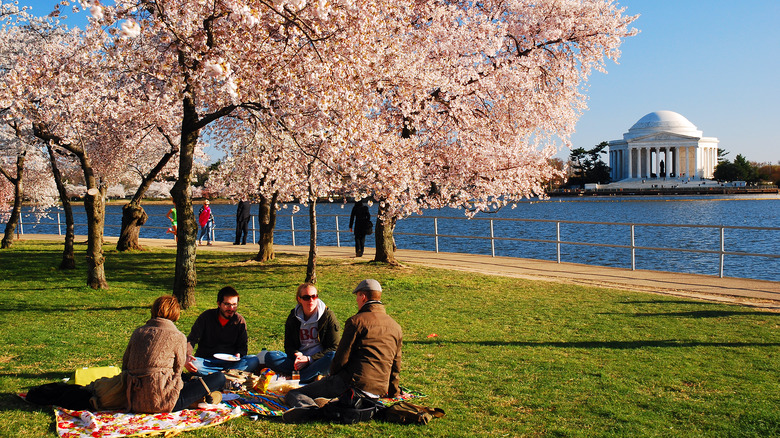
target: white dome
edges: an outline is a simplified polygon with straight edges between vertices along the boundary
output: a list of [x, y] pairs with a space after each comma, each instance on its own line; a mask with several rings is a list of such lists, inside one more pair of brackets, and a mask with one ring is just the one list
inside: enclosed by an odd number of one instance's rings
[[626, 140], [644, 136], [650, 134], [664, 132], [693, 137], [702, 138], [702, 132], [685, 117], [673, 111], [658, 111], [647, 114], [636, 122], [623, 137]]

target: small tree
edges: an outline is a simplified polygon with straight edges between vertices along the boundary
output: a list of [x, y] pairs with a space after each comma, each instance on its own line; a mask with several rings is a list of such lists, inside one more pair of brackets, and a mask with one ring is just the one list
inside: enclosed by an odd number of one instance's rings
[[760, 181], [758, 167], [747, 161], [743, 155], [739, 154], [735, 158], [733, 162], [726, 160], [720, 161], [716, 166], [713, 174], [713, 178], [719, 181], [744, 181], [748, 183], [754, 184]]
[[742, 180], [752, 184], [759, 182], [758, 170], [756, 166], [749, 162], [747, 160], [743, 155], [739, 154], [734, 158], [734, 164], [739, 171], [740, 176]]
[[603, 184], [611, 181], [609, 166], [601, 159], [601, 155], [607, 153], [604, 149], [608, 147], [608, 142], [601, 142], [593, 148], [589, 150], [582, 148], [573, 149], [570, 155], [570, 160], [574, 174], [574, 176], [569, 180], [570, 184], [583, 186], [584, 184], [595, 183]]

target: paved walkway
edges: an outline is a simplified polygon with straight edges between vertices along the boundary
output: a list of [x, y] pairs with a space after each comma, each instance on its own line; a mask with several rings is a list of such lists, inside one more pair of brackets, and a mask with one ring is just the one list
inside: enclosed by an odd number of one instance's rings
[[[430, 266], [485, 274], [546, 281], [588, 285], [695, 298], [713, 301], [733, 303], [780, 312], [780, 282], [715, 276], [644, 270], [635, 270], [570, 263], [558, 263], [551, 261], [454, 253], [440, 253], [399, 249], [395, 256], [402, 264]], [[214, 246], [201, 246], [198, 251], [222, 251], [255, 254], [259, 248], [254, 244], [236, 246], [228, 242], [215, 242]], [[350, 246], [336, 247], [318, 247], [318, 257], [333, 258], [354, 258], [354, 249]], [[173, 249], [177, 248], [173, 240], [151, 239], [140, 238], [140, 245]], [[276, 252], [306, 256], [308, 252], [308, 246], [275, 245]], [[25, 234], [22, 239], [51, 240], [62, 240], [61, 236]], [[362, 260], [369, 261], [374, 257], [374, 248], [367, 248]], [[116, 243], [117, 237], [106, 237], [107, 243]], [[87, 238], [79, 235], [75, 241], [82, 242]]]

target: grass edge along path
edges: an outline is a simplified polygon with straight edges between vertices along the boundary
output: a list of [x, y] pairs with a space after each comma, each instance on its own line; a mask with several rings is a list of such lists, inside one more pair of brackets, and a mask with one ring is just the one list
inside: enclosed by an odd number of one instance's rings
[[[185, 433], [192, 437], [252, 436], [303, 437], [376, 435], [393, 436], [780, 436], [780, 315], [736, 306], [611, 289], [509, 278], [413, 266], [394, 268], [361, 260], [321, 259], [318, 269], [320, 295], [342, 322], [356, 311], [351, 289], [361, 278], [374, 277], [383, 284], [388, 312], [400, 323], [405, 333], [402, 384], [428, 394], [423, 404], [444, 408], [448, 415], [420, 428], [376, 422], [347, 426], [328, 424], [287, 425], [275, 420], [242, 418], [211, 428]], [[106, 246], [106, 271], [111, 289], [97, 292], [84, 286], [83, 248], [78, 246], [79, 269], [69, 272], [58, 271], [61, 243], [21, 242], [0, 253], [0, 377], [1, 397], [0, 436], [55, 436], [52, 411], [28, 405], [14, 396], [28, 387], [57, 380], [81, 366], [119, 365], [131, 331], [148, 319], [150, 302], [170, 291], [175, 253], [169, 249], [121, 254]], [[266, 264], [254, 263], [247, 254], [204, 252], [198, 255], [197, 306], [186, 311], [177, 325], [186, 334], [198, 313], [213, 306], [218, 288], [229, 283], [241, 292], [240, 311], [249, 323], [250, 351], [282, 348], [284, 319], [294, 303], [294, 290], [305, 274], [305, 258], [284, 254]]]

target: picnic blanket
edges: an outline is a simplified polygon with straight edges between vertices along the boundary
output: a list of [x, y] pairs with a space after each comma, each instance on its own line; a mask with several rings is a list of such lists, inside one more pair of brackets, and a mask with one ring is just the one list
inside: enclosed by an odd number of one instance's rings
[[[239, 397], [235, 399], [222, 402], [249, 414], [254, 414], [272, 417], [281, 416], [289, 407], [284, 402], [284, 395], [270, 392], [262, 394], [244, 390], [235, 392]], [[402, 395], [392, 398], [380, 398], [380, 402], [385, 406], [389, 406], [397, 402], [426, 396], [420, 392], [402, 388]]]
[[241, 410], [232, 408], [222, 405], [210, 405], [209, 407], [196, 409], [187, 409], [177, 412], [153, 414], [136, 414], [111, 411], [92, 412], [88, 411], [74, 411], [54, 406], [57, 433], [62, 438], [104, 438], [163, 435], [169, 437], [184, 431], [217, 425], [243, 414]]
[[[213, 426], [243, 415], [242, 410], [220, 404], [212, 405], [203, 405], [197, 409], [187, 409], [177, 412], [153, 414], [140, 414], [112, 411], [100, 411], [96, 412], [71, 410], [52, 405], [55, 414], [56, 430], [59, 436], [65, 438], [113, 438], [139, 436], [148, 437], [160, 435], [171, 437], [184, 431]], [[19, 397], [26, 401], [26, 393], [18, 393]]]

